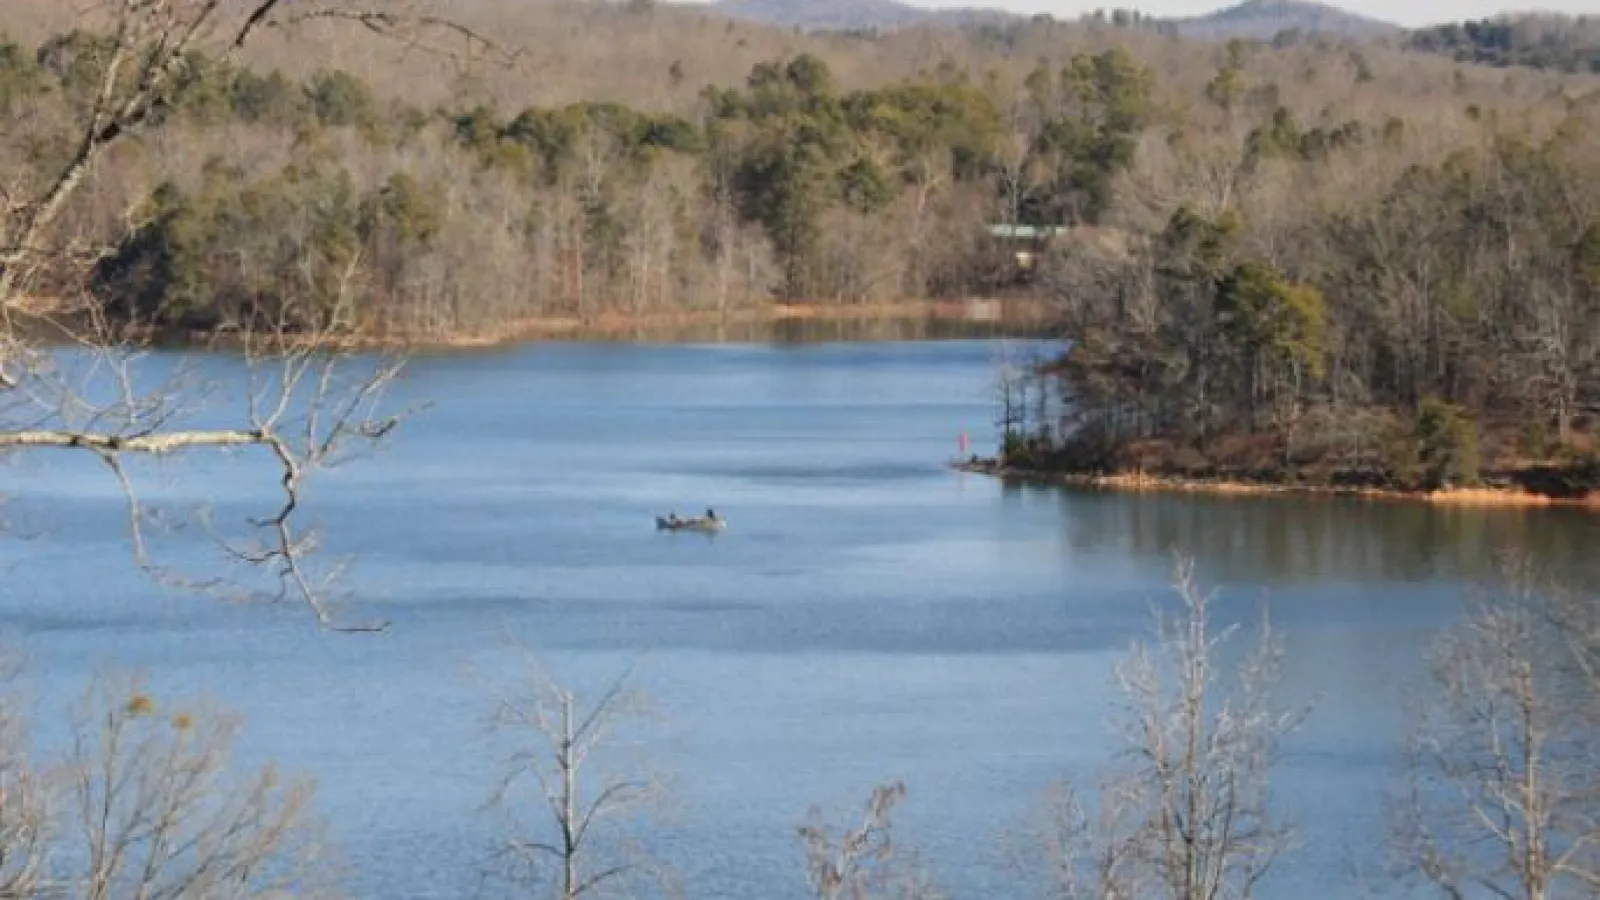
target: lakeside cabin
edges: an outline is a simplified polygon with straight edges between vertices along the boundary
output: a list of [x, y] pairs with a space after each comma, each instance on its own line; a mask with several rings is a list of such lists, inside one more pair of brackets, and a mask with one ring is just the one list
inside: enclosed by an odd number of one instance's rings
[[1011, 276], [1014, 284], [1025, 284], [1032, 281], [1040, 260], [1053, 240], [1066, 236], [1074, 230], [1066, 225], [1052, 225], [1042, 226], [1007, 223], [989, 224], [987, 231], [992, 239], [1011, 256]]

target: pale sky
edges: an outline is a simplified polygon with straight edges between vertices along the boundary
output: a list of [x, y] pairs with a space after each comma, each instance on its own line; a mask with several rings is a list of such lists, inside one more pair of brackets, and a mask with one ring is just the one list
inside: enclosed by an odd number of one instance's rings
[[[1600, 0], [1534, 0], [1525, 6], [1516, 0], [1340, 0], [1329, 4], [1357, 13], [1408, 27], [1493, 16], [1503, 12], [1545, 11], [1572, 14], [1600, 14]], [[1124, 6], [1162, 17], [1176, 17], [1202, 14], [1235, 4], [1236, 0], [1144, 0], [1140, 2], [1096, 2], [1092, 0], [1002, 0], [992, 3], [957, 0], [912, 0], [919, 6], [998, 6], [1026, 13], [1047, 13], [1066, 19], [1097, 8], [1111, 9]]]
[[[1518, 0], [1340, 0], [1331, 4], [1353, 12], [1408, 27], [1493, 16], [1503, 12], [1521, 12], [1536, 11], [1600, 15], [1600, 0], [1525, 0], [1526, 5]], [[1099, 8], [1131, 8], [1160, 17], [1178, 17], [1202, 14], [1234, 4], [1236, 0], [1056, 0], [905, 0], [916, 5], [934, 7], [997, 7], [1025, 13], [1048, 13], [1062, 19], [1074, 19], [1084, 12]]]

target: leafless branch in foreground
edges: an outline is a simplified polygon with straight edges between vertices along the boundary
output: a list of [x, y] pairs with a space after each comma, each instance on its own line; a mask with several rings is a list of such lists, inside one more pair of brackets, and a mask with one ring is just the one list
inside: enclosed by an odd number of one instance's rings
[[46, 777], [31, 758], [29, 744], [31, 737], [30, 718], [23, 709], [24, 697], [16, 685], [21, 669], [19, 656], [8, 651], [0, 651], [0, 897], [17, 898], [42, 896], [50, 885], [48, 868], [53, 808]]
[[1543, 582], [1523, 560], [1506, 565], [1501, 588], [1474, 600], [1458, 624], [1439, 637], [1430, 655], [1431, 683], [1414, 701], [1414, 730], [1406, 745], [1407, 793], [1396, 806], [1393, 848], [1400, 871], [1420, 877], [1446, 897], [1492, 896], [1522, 900], [1600, 895], [1600, 716], [1596, 716], [1600, 685], [1591, 666], [1597, 652], [1594, 597], [1570, 593]]
[[1154, 643], [1138, 643], [1115, 671], [1123, 700], [1117, 716], [1124, 750], [1102, 777], [1093, 819], [1086, 812], [1078, 790], [1065, 783], [1047, 799], [1050, 816], [1044, 843], [1062, 897], [1133, 898], [1164, 897], [1180, 900], [1248, 899], [1278, 857], [1293, 846], [1293, 830], [1273, 812], [1269, 777], [1281, 754], [1281, 741], [1302, 722], [1310, 707], [1282, 710], [1273, 695], [1282, 665], [1282, 647], [1264, 614], [1257, 643], [1222, 681], [1222, 648], [1238, 629], [1213, 627], [1213, 596], [1198, 589], [1191, 560], [1178, 562], [1173, 582], [1182, 607], [1176, 617], [1157, 613]]
[[812, 809], [808, 821], [797, 829], [806, 853], [806, 872], [812, 895], [821, 900], [938, 900], [943, 896], [928, 879], [914, 854], [896, 846], [893, 837], [892, 810], [907, 795], [903, 783], [894, 782], [875, 787], [865, 806], [861, 820], [835, 836], [817, 809]]
[[[375, 3], [364, 8], [329, 4], [313, 8], [298, 8], [269, 23], [270, 27], [285, 28], [316, 21], [351, 22], [387, 39], [400, 42], [409, 49], [471, 61], [486, 59], [496, 65], [513, 66], [525, 56], [520, 48], [506, 49], [490, 37], [445, 16], [380, 8]], [[262, 4], [270, 8], [274, 3]]]
[[649, 887], [673, 891], [671, 872], [638, 847], [630, 845], [617, 831], [642, 823], [663, 797], [663, 782], [637, 765], [617, 765], [614, 752], [622, 749], [621, 730], [644, 714], [644, 697], [629, 687], [627, 672], [587, 700], [553, 681], [530, 656], [514, 690], [498, 701], [492, 721], [497, 731], [509, 738], [513, 747], [490, 802], [507, 815], [508, 837], [493, 857], [497, 872], [519, 887], [562, 900], [638, 896]]
[[97, 677], [72, 714], [65, 754], [39, 755], [29, 745], [15, 655], [5, 654], [0, 682], [0, 896], [11, 898], [74, 898], [85, 900], [247, 900], [272, 897], [333, 898], [340, 870], [320, 842], [321, 830], [310, 811], [311, 784], [287, 781], [270, 765], [252, 773], [238, 773], [230, 762], [238, 721], [208, 707], [161, 709], [135, 677]]
[[[1047, 896], [1068, 900], [1120, 900], [1138, 896], [1146, 874], [1136, 866], [1136, 856], [1131, 837], [1137, 797], [1125, 795], [1124, 786], [1113, 779], [1100, 787], [1103, 792], [1097, 804], [1089, 804], [1069, 780], [1056, 783], [1044, 794], [1033, 829], [1046, 860]], [[1038, 852], [1018, 854], [1013, 867], [1032, 876]], [[1098, 817], [1091, 823], [1087, 811], [1094, 808]]]
[[[195, 425], [192, 413], [203, 392], [181, 378], [141, 391], [134, 389], [141, 338], [136, 322], [111, 325], [102, 304], [86, 288], [63, 291], [62, 284], [88, 284], [95, 264], [110, 252], [62, 232], [63, 212], [94, 178], [102, 158], [121, 142], [162, 129], [162, 115], [182, 87], [194, 52], [229, 62], [261, 32], [321, 21], [354, 23], [408, 47], [513, 62], [487, 37], [412, 3], [329, 2], [315, 5], [281, 0], [118, 0], [82, 10], [82, 26], [105, 38], [86, 63], [92, 82], [65, 161], [35, 182], [8, 183], [0, 210], [0, 453], [72, 451], [97, 458], [126, 493], [134, 546], [140, 566], [166, 583], [211, 590], [222, 582], [183, 577], [153, 562], [145, 537], [150, 518], [134, 487], [130, 458], [173, 457], [197, 451], [256, 450], [270, 461], [282, 491], [277, 509], [254, 520], [258, 540], [225, 542], [230, 559], [269, 568], [279, 581], [278, 596], [302, 600], [326, 628], [380, 630], [385, 623], [351, 626], [335, 624], [328, 604], [328, 574], [311, 572], [306, 559], [317, 541], [297, 527], [306, 478], [358, 448], [388, 436], [400, 419], [373, 409], [400, 363], [386, 358], [368, 366], [340, 364], [351, 337], [339, 310], [302, 310], [294, 317], [236, 323], [253, 369], [272, 369], [267, 390], [251, 392], [249, 410], [225, 427]], [[52, 343], [88, 358], [88, 364], [64, 370]], [[42, 271], [73, 269], [45, 284]], [[459, 51], [435, 39], [466, 42]], [[336, 307], [350, 302], [341, 288]]]
[[270, 765], [237, 780], [230, 776], [230, 759], [238, 728], [235, 718], [204, 708], [163, 710], [135, 678], [116, 678], [98, 683], [84, 698], [73, 726], [73, 745], [67, 769], [74, 810], [71, 837], [84, 843], [78, 851], [85, 861], [82, 877], [73, 879], [72, 895], [97, 900], [125, 897], [178, 900], [335, 896], [328, 877], [334, 868], [325, 854], [310, 814], [311, 784], [287, 781]]
[[239, 337], [251, 376], [240, 427], [216, 429], [195, 424], [209, 409], [182, 404], [202, 399], [206, 392], [184, 371], [145, 391], [138, 388], [141, 355], [131, 350], [106, 348], [82, 356], [87, 374], [75, 379], [70, 392], [50, 392], [47, 386], [62, 379], [41, 379], [29, 428], [0, 431], [0, 450], [70, 451], [88, 455], [101, 462], [125, 493], [129, 529], [138, 566], [164, 584], [222, 594], [234, 592], [226, 580], [194, 578], [157, 562], [149, 538], [155, 512], [142, 502], [130, 462], [139, 458], [174, 458], [198, 452], [253, 451], [276, 471], [279, 498], [271, 509], [247, 521], [254, 535], [248, 539], [232, 538], [214, 529], [228, 559], [268, 569], [277, 583], [274, 599], [304, 602], [323, 626], [338, 630], [381, 630], [387, 623], [352, 625], [336, 622], [330, 601], [334, 571], [319, 571], [308, 561], [318, 542], [315, 532], [300, 525], [306, 480], [365, 452], [387, 439], [403, 418], [381, 410], [386, 390], [400, 370], [401, 361], [377, 357], [362, 363], [327, 348], [325, 334], [285, 328], [269, 333], [249, 333]]

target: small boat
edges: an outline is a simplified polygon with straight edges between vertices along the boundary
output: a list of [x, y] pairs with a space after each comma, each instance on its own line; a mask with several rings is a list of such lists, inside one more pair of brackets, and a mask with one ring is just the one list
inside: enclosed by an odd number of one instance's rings
[[705, 516], [684, 519], [656, 516], [656, 525], [658, 530], [679, 531], [718, 532], [726, 529], [726, 519], [714, 516]]

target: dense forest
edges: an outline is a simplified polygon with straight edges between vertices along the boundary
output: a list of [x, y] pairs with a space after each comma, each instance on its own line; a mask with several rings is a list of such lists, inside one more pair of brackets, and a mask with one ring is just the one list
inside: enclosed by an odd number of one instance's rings
[[[199, 332], [295, 318], [413, 342], [516, 335], [529, 321], [760, 309], [777, 301], [861, 305], [995, 295], [1014, 286], [1013, 249], [990, 228], [1012, 222], [1063, 234], [1041, 253], [1028, 289], [1057, 303], [1071, 351], [1052, 375], [1075, 416], [1028, 423], [1012, 440], [1047, 437], [1056, 464], [1432, 484], [1473, 480], [1480, 471], [1582, 451], [1596, 401], [1600, 284], [1600, 138], [1593, 123], [1600, 81], [1589, 74], [1480, 65], [1373, 41], [1290, 34], [1269, 43], [1188, 41], [1129, 19], [848, 35], [805, 35], [647, 5], [539, 4], [515, 20], [475, 22], [527, 42], [534, 63], [463, 68], [447, 79], [411, 57], [342, 56], [313, 35], [224, 64], [195, 52], [159, 112], [161, 127], [112, 153], [52, 229], [60, 252], [27, 279], [36, 304], [85, 293], [116, 320]], [[19, 38], [0, 44], [0, 160], [24, 187], [59, 166], [89, 102], [106, 38], [19, 14]], [[1532, 38], [1495, 38], [1479, 26], [1461, 26], [1469, 42], [1523, 46]], [[467, 19], [498, 7], [463, 4]]]
[[1122, 181], [1128, 200], [1115, 213], [1115, 240], [1078, 240], [1057, 249], [1047, 268], [1062, 306], [1070, 351], [1046, 368], [1046, 382], [1060, 406], [1010, 428], [1012, 461], [1074, 471], [1419, 489], [1513, 480], [1547, 494], [1583, 494], [1600, 476], [1592, 438], [1600, 391], [1600, 169], [1591, 99], [1557, 103], [1544, 127], [1470, 107], [1468, 130], [1454, 146], [1394, 119], [1375, 129], [1360, 121], [1332, 131], [1308, 130], [1282, 109], [1249, 132], [1240, 155], [1209, 169], [1184, 156], [1180, 135], [1144, 152]]
[[[1238, 208], [1266, 159], [1312, 173], [1376, 156], [1411, 158], [1406, 141], [1435, 157], [1476, 143], [1485, 131], [1549, 128], [1568, 102], [1553, 82], [1533, 77], [1512, 80], [1374, 46], [1198, 44], [1151, 32], [1135, 22], [1022, 23], [1012, 27], [865, 37], [791, 35], [678, 11], [628, 7], [575, 10], [551, 4], [547, 32], [613, 33], [614, 58], [665, 59], [650, 49], [667, 40], [691, 40], [657, 71], [597, 75], [588, 87], [540, 58], [531, 80], [487, 66], [431, 97], [403, 75], [408, 62], [328, 56], [314, 68], [314, 42], [226, 66], [194, 54], [154, 136], [123, 149], [62, 221], [58, 241], [106, 248], [85, 285], [76, 266], [38, 275], [31, 292], [44, 298], [88, 289], [121, 318], [198, 331], [294, 309], [337, 318], [367, 332], [425, 339], [508, 334], [530, 319], [755, 308], [780, 300], [856, 304], [993, 295], [1012, 283], [1011, 253], [988, 236], [991, 223], [1119, 227], [1153, 201], [1170, 208], [1217, 185], [1183, 175], [1159, 199], [1140, 196], [1139, 178], [1164, 160], [1234, 180], [1245, 190], [1219, 199]], [[47, 173], [69, 148], [70, 125], [84, 110], [106, 38], [74, 29], [0, 48], [0, 104], [8, 168]], [[702, 56], [687, 49], [727, 45], [732, 57], [769, 47], [773, 53], [720, 82], [697, 79]], [[547, 45], [557, 57], [581, 55], [575, 41]], [[545, 102], [517, 104], [517, 83]]]
[[[810, 53], [754, 66], [741, 86], [702, 88], [693, 117], [606, 101], [584, 101], [504, 112], [485, 104], [427, 109], [379, 97], [369, 85], [341, 70], [319, 70], [302, 83], [192, 56], [182, 84], [164, 104], [162, 137], [115, 161], [123, 170], [68, 221], [65, 240], [106, 246], [87, 286], [116, 319], [202, 331], [297, 315], [345, 318], [360, 331], [437, 338], [496, 331], [530, 317], [731, 309], [782, 299], [855, 303], [962, 295], [1004, 285], [1007, 259], [984, 244], [985, 224], [1002, 204], [1032, 220], [1091, 217], [1110, 200], [1110, 180], [1129, 160], [1135, 133], [1149, 116], [1149, 74], [1115, 48], [1034, 73], [1041, 139], [1013, 159], [1000, 152], [1007, 121], [992, 92], [954, 71], [862, 89], [842, 89], [825, 62]], [[0, 111], [18, 125], [13, 149], [23, 169], [53, 172], [72, 148], [68, 124], [91, 103], [105, 38], [76, 30], [50, 39], [31, 53], [13, 42], [0, 49]], [[46, 297], [78, 291], [71, 264], [37, 277], [34, 292]], [[1045, 91], [1071, 90], [1112, 113], [1043, 108]]]

